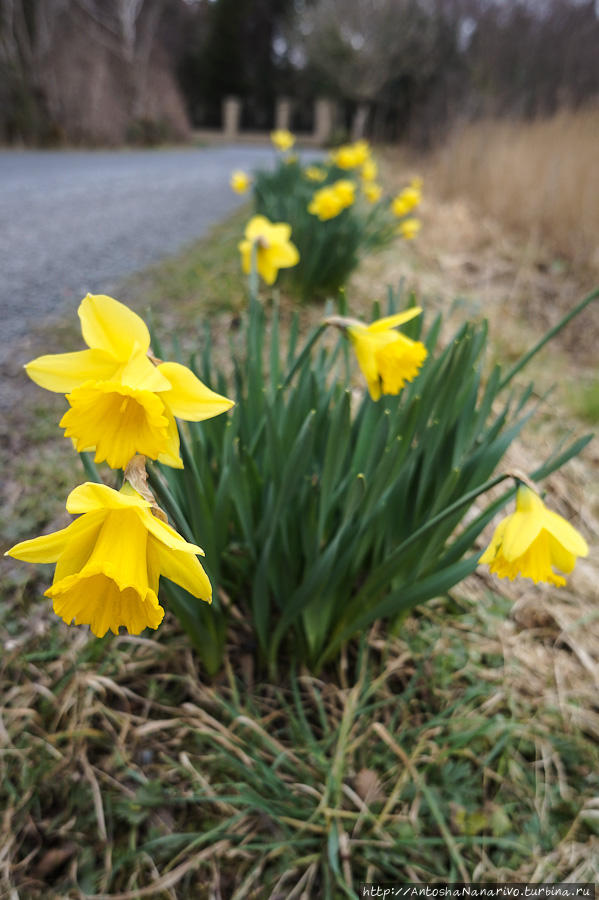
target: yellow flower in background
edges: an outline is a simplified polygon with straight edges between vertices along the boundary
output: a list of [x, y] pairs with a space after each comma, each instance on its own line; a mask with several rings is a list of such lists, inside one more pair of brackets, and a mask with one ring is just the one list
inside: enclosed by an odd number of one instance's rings
[[199, 421], [221, 414], [232, 407], [234, 402], [208, 389], [187, 367], [175, 362], [166, 362], [156, 365], [149, 359], [150, 336], [144, 321], [125, 305], [108, 296], [87, 294], [78, 308], [83, 337], [89, 349], [70, 353], [48, 355], [36, 358], [25, 366], [30, 378], [43, 388], [66, 395], [70, 407], [59, 423], [67, 436], [72, 438], [78, 452], [95, 450], [95, 462], [105, 461], [113, 468], [123, 468], [137, 452], [170, 466], [182, 467], [179, 451], [179, 438], [175, 417], [191, 421]]
[[350, 169], [362, 166], [366, 163], [370, 156], [370, 148], [367, 141], [362, 140], [352, 144], [344, 145], [335, 150], [330, 152], [330, 158], [335, 165], [343, 169]]
[[398, 217], [404, 216], [411, 212], [414, 208], [420, 204], [421, 200], [421, 192], [419, 188], [411, 186], [402, 190], [392, 201], [392, 212]]
[[296, 164], [298, 162], [299, 158], [297, 154], [288, 154], [285, 158], [284, 162], [288, 165]]
[[346, 179], [340, 179], [334, 183], [316, 191], [308, 207], [308, 211], [312, 214], [317, 216], [322, 222], [335, 217], [343, 210], [354, 203], [355, 199], [355, 183]]
[[546, 582], [559, 586], [564, 586], [567, 580], [553, 571], [553, 566], [567, 574], [573, 570], [577, 557], [588, 555], [588, 547], [586, 541], [572, 525], [560, 515], [546, 508], [540, 497], [526, 485], [519, 485], [516, 498], [516, 511], [501, 521], [495, 530], [490, 544], [478, 562], [488, 564], [492, 573], [512, 580], [518, 575], [530, 578], [536, 583]]
[[293, 134], [287, 130], [280, 129], [272, 132], [270, 136], [272, 142], [280, 151], [284, 152], [290, 149], [295, 144], [295, 138]]
[[380, 198], [382, 191], [381, 186], [375, 183], [369, 182], [363, 184], [363, 191], [364, 195], [369, 203], [373, 204], [377, 202]]
[[421, 308], [414, 307], [403, 312], [379, 319], [369, 325], [354, 319], [337, 316], [328, 317], [327, 324], [335, 325], [346, 330], [355, 350], [358, 363], [367, 383], [370, 394], [373, 400], [377, 401], [382, 394], [398, 395], [405, 383], [414, 379], [427, 356], [427, 350], [422, 342], [412, 340], [395, 329], [421, 313]]
[[314, 166], [310, 166], [305, 169], [305, 175], [307, 179], [315, 182], [319, 182], [323, 181], [326, 177], [326, 172], [322, 169], [318, 167]]
[[204, 601], [211, 602], [212, 591], [209, 580], [196, 555], [204, 552], [195, 545], [187, 542], [171, 527], [152, 514], [151, 505], [126, 482], [120, 493], [101, 484], [86, 483], [74, 489], [68, 497], [66, 507], [70, 513], [80, 516], [62, 530], [17, 544], [5, 554], [32, 563], [56, 563], [53, 584], [45, 593], [53, 602], [54, 612], [68, 624], [88, 624], [97, 637], [103, 637], [110, 628], [116, 635], [123, 624], [130, 634], [138, 634], [146, 627], [157, 629], [165, 613], [158, 601], [159, 577], [163, 575]]
[[325, 221], [334, 218], [345, 208], [341, 196], [333, 190], [332, 186], [327, 186], [316, 191], [308, 207], [308, 212], [317, 216], [321, 221]]
[[415, 218], [405, 218], [399, 225], [397, 230], [405, 240], [410, 240], [414, 239], [421, 229], [421, 221]]
[[237, 170], [232, 173], [230, 180], [230, 185], [234, 192], [241, 194], [246, 193], [251, 183], [251, 178], [244, 172], [240, 170]]
[[354, 203], [356, 186], [354, 182], [346, 179], [342, 179], [335, 182], [330, 186], [332, 190], [341, 201], [343, 208], [350, 206]]
[[367, 159], [364, 163], [361, 170], [361, 176], [364, 181], [369, 182], [375, 181], [378, 173], [378, 167], [375, 161], [371, 159]]
[[294, 266], [299, 262], [299, 253], [294, 244], [290, 241], [291, 233], [291, 226], [285, 223], [272, 223], [265, 217], [261, 215], [255, 215], [249, 222], [245, 230], [245, 239], [239, 243], [238, 248], [241, 253], [243, 271], [248, 275], [251, 269], [252, 257], [252, 248], [256, 247], [256, 263], [258, 272], [267, 284], [273, 284], [278, 274], [279, 269]]

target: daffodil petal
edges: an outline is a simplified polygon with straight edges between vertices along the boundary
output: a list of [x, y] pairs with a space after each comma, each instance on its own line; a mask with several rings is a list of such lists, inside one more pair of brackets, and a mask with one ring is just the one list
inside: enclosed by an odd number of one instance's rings
[[67, 577], [80, 571], [88, 561], [93, 551], [101, 527], [105, 518], [104, 513], [99, 510], [80, 517], [74, 521], [70, 527], [69, 539], [63, 551], [57, 561], [53, 581], [55, 583]]
[[484, 564], [488, 564], [492, 563], [501, 547], [506, 527], [511, 517], [511, 515], [502, 520], [497, 526], [490, 543], [480, 558], [479, 563]]
[[196, 556], [191, 553], [166, 548], [157, 542], [152, 547], [149, 553], [157, 555], [161, 574], [186, 590], [192, 595], [208, 602], [212, 600], [212, 588], [208, 577]]
[[142, 514], [143, 524], [157, 542], [169, 549], [197, 555], [204, 555], [202, 548], [185, 540], [178, 532], [167, 523], [156, 517], [151, 512], [147, 511]]
[[295, 245], [288, 243], [273, 246], [270, 251], [270, 262], [277, 268], [282, 268], [296, 265], [299, 260], [299, 253]]
[[545, 510], [545, 515], [543, 523], [543, 527], [562, 545], [566, 551], [577, 556], [587, 556], [589, 548], [585, 540], [582, 536], [568, 521], [558, 514], [550, 510]]
[[150, 345], [150, 336], [147, 327], [141, 318], [125, 305], [108, 296], [88, 294], [81, 303], [78, 310], [84, 339], [89, 347], [106, 351], [116, 359], [125, 362], [135, 352], [146, 353]]
[[423, 308], [417, 307], [413, 307], [402, 312], [386, 317], [377, 320], [368, 326], [368, 330], [372, 333], [379, 333], [396, 327], [407, 322], [421, 314]]
[[61, 393], [67, 393], [89, 380], [110, 380], [118, 365], [112, 356], [100, 350], [90, 349], [68, 353], [44, 355], [33, 360], [25, 366], [28, 376], [38, 385], [48, 390]]
[[505, 529], [501, 551], [506, 560], [512, 561], [523, 555], [538, 536], [543, 527], [542, 517], [518, 511], [510, 517]]
[[203, 384], [191, 370], [183, 365], [173, 362], [167, 362], [159, 365], [158, 370], [170, 384], [170, 390], [161, 393], [161, 398], [174, 416], [190, 421], [200, 421], [220, 414], [228, 410], [234, 405], [233, 401], [216, 393]]
[[377, 343], [368, 337], [368, 329], [364, 326], [350, 326], [347, 330], [354, 347], [358, 364], [367, 382], [368, 388], [372, 399], [376, 401], [380, 398], [381, 394], [380, 382], [376, 360], [376, 355]]
[[73, 522], [67, 528], [18, 543], [3, 554], [26, 562], [37, 563], [52, 563], [56, 561], [64, 550], [70, 538]]
[[169, 390], [171, 386], [169, 382], [160, 372], [158, 367], [154, 365], [144, 353], [136, 353], [128, 360], [120, 370], [117, 377], [119, 382], [134, 389], [155, 392], [160, 392]]
[[577, 554], [571, 552], [564, 547], [562, 543], [549, 532], [547, 532], [549, 544], [550, 555], [552, 564], [563, 573], [568, 574], [573, 570], [576, 562]]
[[167, 436], [165, 446], [162, 452], [158, 455], [157, 460], [165, 465], [175, 468], [183, 469], [183, 463], [180, 457], [180, 440], [179, 433], [176, 421], [169, 408], [165, 405], [164, 414], [168, 422], [167, 429]]
[[249, 274], [251, 267], [251, 252], [252, 244], [250, 240], [244, 240], [238, 243], [238, 248], [241, 254], [242, 269], [245, 274]]
[[91, 482], [86, 482], [72, 490], [67, 499], [66, 504], [67, 511], [73, 514], [81, 514], [98, 510], [125, 509], [132, 508], [147, 509], [151, 506], [148, 501], [144, 500], [137, 492], [127, 493], [117, 491], [105, 485]]
[[244, 231], [245, 236], [250, 242], [262, 236], [271, 226], [270, 222], [264, 215], [255, 215], [248, 223]]

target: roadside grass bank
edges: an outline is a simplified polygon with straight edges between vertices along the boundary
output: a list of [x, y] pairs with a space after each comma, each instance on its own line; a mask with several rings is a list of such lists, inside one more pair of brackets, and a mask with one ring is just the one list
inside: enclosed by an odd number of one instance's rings
[[[596, 704], [599, 654], [598, 569], [596, 558], [599, 510], [596, 480], [597, 441], [548, 481], [557, 510], [581, 523], [592, 549], [561, 590], [506, 583], [480, 572], [403, 623], [401, 633], [390, 637], [375, 627], [321, 680], [300, 671], [278, 686], [263, 682], [253, 670], [249, 633], [240, 618], [230, 642], [224, 674], [209, 682], [174, 623], [166, 621], [155, 636], [91, 639], [83, 630], [64, 628], [41, 595], [48, 572], [8, 564], [0, 611], [0, 634], [5, 650], [0, 664], [2, 800], [0, 886], [31, 898], [99, 896], [244, 897], [356, 896], [343, 886], [360, 881], [599, 881], [599, 717]], [[471, 315], [489, 315], [498, 358], [515, 357], [542, 333], [544, 323], [521, 316], [520, 293], [534, 283], [535, 262], [509, 233], [494, 224], [481, 261], [478, 225], [466, 208], [456, 225], [455, 206], [428, 198], [423, 208], [424, 230], [418, 242], [367, 259], [347, 290], [351, 312], [368, 317], [372, 301], [403, 276], [429, 309], [451, 308], [450, 323]], [[210, 315], [215, 350], [226, 361], [230, 334], [246, 299], [236, 249], [246, 216], [242, 211], [183, 254], [125, 282], [117, 296], [144, 315], [149, 307], [160, 335], [177, 333], [185, 355], [204, 340], [203, 321]], [[35, 385], [26, 385], [12, 423], [15, 454], [5, 461], [16, 498], [8, 512], [17, 540], [62, 520], [72, 452], [56, 427], [57, 411]], [[553, 348], [551, 372], [542, 354], [533, 373], [541, 391], [557, 378], [563, 383], [547, 403], [548, 419], [526, 435], [509, 463], [525, 469], [554, 439], [553, 429], [581, 431], [571, 393], [591, 369], [585, 349], [573, 352], [571, 328]], [[35, 336], [30, 355], [80, 347], [78, 331]], [[570, 293], [581, 297], [574, 275], [553, 273], [555, 297], [544, 298], [549, 321]], [[302, 307], [306, 326], [320, 319], [323, 307]], [[281, 294], [282, 328], [289, 319], [294, 303]], [[492, 270], [493, 245], [504, 254]]]

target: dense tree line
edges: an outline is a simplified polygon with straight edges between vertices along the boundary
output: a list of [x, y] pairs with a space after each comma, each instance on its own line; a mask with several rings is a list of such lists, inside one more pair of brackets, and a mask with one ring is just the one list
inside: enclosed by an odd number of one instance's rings
[[242, 127], [261, 129], [272, 127], [275, 97], [285, 95], [294, 99], [294, 128], [310, 129], [313, 98], [325, 95], [336, 100], [340, 109], [339, 132], [348, 127], [356, 107], [361, 106], [371, 136], [388, 139], [409, 138], [420, 143], [436, 139], [456, 116], [549, 114], [561, 105], [577, 106], [599, 95], [599, 0], [242, 0], [0, 0], [0, 140], [39, 143], [63, 140], [104, 143], [186, 136], [189, 126], [214, 127], [220, 124], [222, 100], [232, 94], [243, 99]]

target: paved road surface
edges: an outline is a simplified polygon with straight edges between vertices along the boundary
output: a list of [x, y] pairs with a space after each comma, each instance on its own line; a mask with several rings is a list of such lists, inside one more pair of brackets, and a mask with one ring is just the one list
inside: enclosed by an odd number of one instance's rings
[[231, 170], [267, 166], [274, 158], [272, 149], [236, 146], [219, 148], [105, 152], [0, 151], [0, 363], [5, 359], [10, 343], [26, 334], [31, 325], [55, 313], [75, 309], [85, 292], [108, 293], [119, 278], [174, 252], [203, 233], [243, 201], [227, 187]]

